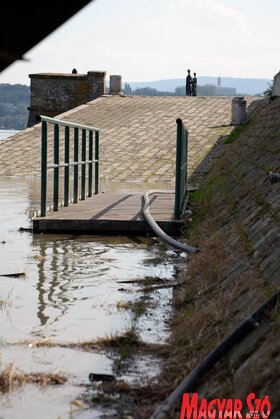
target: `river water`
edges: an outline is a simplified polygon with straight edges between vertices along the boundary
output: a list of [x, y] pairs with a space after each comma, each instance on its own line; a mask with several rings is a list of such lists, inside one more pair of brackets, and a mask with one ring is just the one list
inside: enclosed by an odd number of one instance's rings
[[[28, 179], [9, 177], [0, 177], [1, 200], [0, 205], [0, 371], [11, 362], [26, 373], [42, 371], [46, 372], [61, 371], [66, 373], [69, 378], [67, 384], [58, 387], [41, 389], [31, 384], [0, 396], [0, 419], [10, 419], [39, 418], [43, 419], [76, 417], [87, 418], [100, 417], [103, 411], [97, 406], [94, 410], [78, 409], [74, 416], [69, 416], [73, 403], [83, 392], [82, 386], [89, 384], [88, 377], [89, 372], [110, 373], [114, 370], [113, 361], [103, 349], [89, 352], [73, 349], [74, 344], [123, 333], [132, 327], [132, 314], [126, 304], [140, 300], [143, 291], [139, 284], [124, 282], [154, 277], [172, 281], [175, 275], [174, 261], [176, 256], [162, 258], [162, 251], [153, 239], [118, 237], [35, 235], [23, 229], [30, 228], [32, 211], [38, 207], [38, 181], [32, 178]], [[171, 313], [170, 303], [172, 296], [171, 288], [156, 289], [150, 294], [151, 306], [138, 318], [137, 329], [140, 337], [144, 342], [161, 343], [169, 336], [166, 321]], [[118, 378], [133, 382], [159, 373], [160, 363], [156, 356], [140, 356], [131, 363], [131, 369]], [[36, 343], [44, 339], [53, 343], [53, 347], [38, 347]]]
[[12, 136], [19, 132], [20, 131], [14, 130], [8, 130], [0, 129], [0, 141], [10, 137], [11, 136]]

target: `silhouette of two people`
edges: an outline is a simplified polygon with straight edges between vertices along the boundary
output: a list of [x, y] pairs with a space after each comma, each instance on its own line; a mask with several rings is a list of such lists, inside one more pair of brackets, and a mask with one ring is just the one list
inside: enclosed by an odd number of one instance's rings
[[190, 73], [192, 72], [189, 69], [187, 70], [188, 74], [186, 78], [186, 95], [189, 96], [197, 96], [197, 80], [196, 73], [194, 72], [192, 77]]

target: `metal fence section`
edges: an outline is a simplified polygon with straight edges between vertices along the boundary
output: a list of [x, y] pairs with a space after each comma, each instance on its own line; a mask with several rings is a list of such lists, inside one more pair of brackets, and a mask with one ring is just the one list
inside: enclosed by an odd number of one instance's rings
[[176, 155], [176, 169], [175, 192], [175, 218], [180, 219], [183, 208], [184, 202], [185, 197], [187, 189], [187, 171], [188, 149], [188, 132], [185, 127], [181, 119], [179, 117], [176, 121], [177, 125], [177, 132]]
[[[69, 203], [70, 168], [73, 167], [73, 202], [77, 203], [79, 198], [83, 201], [87, 196], [91, 197], [93, 193], [93, 167], [94, 169], [94, 194], [98, 194], [99, 182], [99, 129], [94, 127], [73, 123], [44, 116], [40, 117], [42, 123], [41, 130], [41, 217], [46, 216], [47, 200], [47, 170], [53, 169], [53, 210], [57, 212], [59, 205], [59, 188], [61, 169], [63, 169], [63, 174], [64, 178], [63, 185], [63, 204], [66, 208]], [[48, 124], [54, 125], [53, 150], [53, 163], [48, 165]], [[73, 147], [71, 147], [71, 130], [73, 130]], [[63, 158], [60, 157], [61, 151], [61, 147], [64, 148], [64, 153]], [[87, 175], [87, 186], [86, 183], [86, 173]]]

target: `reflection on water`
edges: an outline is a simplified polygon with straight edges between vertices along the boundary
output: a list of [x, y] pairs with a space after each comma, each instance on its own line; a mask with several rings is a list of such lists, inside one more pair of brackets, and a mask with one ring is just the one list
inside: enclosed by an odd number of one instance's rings
[[[37, 315], [40, 321], [40, 327], [35, 330], [40, 335], [48, 336], [50, 334], [60, 340], [87, 339], [114, 332], [120, 327], [121, 323], [128, 324], [129, 320], [128, 313], [117, 311], [116, 306], [118, 302], [127, 298], [131, 299], [130, 293], [124, 294], [118, 281], [141, 278], [148, 276], [155, 276], [171, 278], [173, 273], [173, 268], [169, 265], [146, 266], [142, 262], [149, 257], [149, 253], [145, 248], [137, 247], [132, 243], [114, 243], [98, 242], [91, 237], [65, 238], [59, 238], [39, 236], [34, 238], [32, 244], [35, 259], [37, 259], [38, 279], [36, 287], [38, 294], [38, 304]], [[89, 330], [89, 325], [91, 321], [99, 323], [94, 323], [94, 328]], [[126, 285], [126, 290], [132, 290], [133, 285]]]
[[[30, 225], [29, 214], [30, 208], [34, 206], [35, 198], [31, 204], [29, 200], [37, 189], [34, 186], [34, 181], [2, 178], [0, 182], [1, 192], [0, 215], [0, 253], [1, 261], [0, 274], [0, 296], [11, 296], [11, 303], [6, 310], [0, 310], [1, 336], [9, 341], [34, 337], [46, 337], [65, 342], [93, 339], [129, 327], [130, 316], [127, 311], [117, 309], [118, 302], [134, 299], [131, 292], [136, 286], [119, 284], [118, 281], [142, 278], [146, 276], [155, 276], [165, 278], [172, 278], [174, 272], [171, 263], [152, 265], [145, 263], [152, 255], [143, 239], [136, 240], [138, 244], [126, 238], [108, 238], [89, 236], [70, 236], [36, 235], [18, 232], [19, 227], [26, 227]], [[17, 278], [1, 276], [3, 274], [24, 272], [26, 276]]]

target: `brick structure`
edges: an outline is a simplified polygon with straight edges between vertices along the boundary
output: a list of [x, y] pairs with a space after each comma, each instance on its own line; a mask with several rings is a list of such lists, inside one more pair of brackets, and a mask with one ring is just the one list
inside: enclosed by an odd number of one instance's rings
[[27, 127], [30, 127], [37, 123], [36, 116], [40, 114], [53, 117], [66, 111], [97, 98], [105, 94], [105, 78], [106, 72], [102, 71], [90, 71], [86, 74], [74, 74], [46, 73], [30, 74], [31, 84], [29, 115]]

